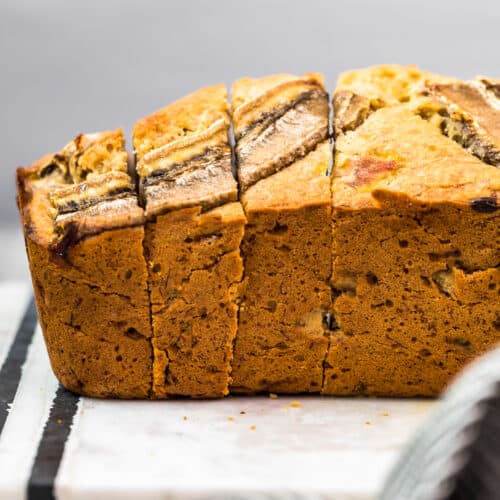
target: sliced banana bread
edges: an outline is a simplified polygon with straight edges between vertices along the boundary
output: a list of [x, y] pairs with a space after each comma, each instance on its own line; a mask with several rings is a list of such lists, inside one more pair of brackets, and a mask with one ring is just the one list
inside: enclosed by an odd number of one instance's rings
[[150, 297], [153, 323], [154, 369], [154, 397], [161, 398], [176, 395], [199, 397], [220, 397], [228, 394], [233, 353], [233, 342], [237, 329], [237, 294], [243, 271], [240, 246], [246, 220], [238, 198], [237, 185], [232, 173], [226, 88], [221, 85], [200, 90], [139, 121], [133, 131], [141, 196], [147, 219], [145, 249], [148, 262]]
[[330, 306], [331, 244], [331, 201], [328, 171], [332, 155], [329, 137], [329, 106], [321, 75], [312, 74], [301, 77], [277, 75], [259, 79], [246, 78], [235, 82], [232, 91], [232, 100], [238, 176], [242, 202], [248, 222], [242, 244], [244, 274], [238, 331], [235, 344], [232, 391], [239, 393], [266, 391], [290, 393], [320, 391], [322, 385], [323, 365], [328, 344], [327, 314]]

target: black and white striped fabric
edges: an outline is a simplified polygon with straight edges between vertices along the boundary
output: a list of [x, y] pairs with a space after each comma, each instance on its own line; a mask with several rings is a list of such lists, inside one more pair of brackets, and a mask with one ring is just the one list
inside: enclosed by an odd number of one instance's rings
[[[457, 407], [426, 400], [404, 400], [304, 397], [233, 397], [215, 401], [109, 401], [81, 398], [63, 389], [52, 374], [36, 315], [30, 286], [18, 283], [2, 283], [0, 287], [0, 500], [35, 499], [79, 500], [84, 499], [140, 499], [285, 498], [322, 498], [364, 500], [376, 498], [409, 439], [436, 405], [433, 429], [420, 431], [419, 437], [390, 477], [384, 494], [387, 499], [443, 499], [448, 497], [412, 496], [428, 479], [442, 476], [448, 469], [435, 457], [436, 419], [457, 430], [446, 438], [451, 451], [460, 451], [459, 428], [469, 428], [460, 402]], [[454, 498], [482, 498], [456, 496], [461, 480], [456, 476], [473, 460], [479, 460], [470, 446], [467, 459], [452, 468], [453, 484], [447, 491]], [[471, 413], [476, 436], [489, 437], [477, 432], [477, 424], [487, 412]], [[431, 451], [433, 474], [425, 475], [425, 461]], [[473, 390], [465, 400], [472, 401]], [[439, 453], [444, 460], [446, 448]], [[468, 387], [475, 386], [469, 377]], [[483, 394], [477, 386], [475, 394]]]
[[2, 303], [0, 337], [0, 498], [22, 498], [53, 499], [53, 485], [65, 445], [78, 404], [78, 397], [60, 387], [49, 371], [44, 345], [37, 325], [36, 308], [28, 285], [12, 283], [0, 285], [0, 299]]
[[387, 480], [380, 500], [495, 500], [500, 498], [500, 349], [496, 349], [474, 362], [450, 388], [445, 395], [443, 401], [433, 413], [426, 424], [421, 427]]

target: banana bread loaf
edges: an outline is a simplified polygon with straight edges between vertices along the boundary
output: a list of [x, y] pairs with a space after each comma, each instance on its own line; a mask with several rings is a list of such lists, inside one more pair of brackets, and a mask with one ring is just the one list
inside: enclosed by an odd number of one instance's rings
[[226, 88], [220, 85], [200, 90], [139, 121], [134, 128], [134, 145], [136, 150], [141, 199], [147, 217], [145, 247], [148, 265], [153, 332], [154, 362], [153, 388], [155, 397], [162, 398], [172, 395], [199, 397], [220, 397], [228, 394], [233, 353], [233, 342], [237, 329], [237, 297], [243, 269], [240, 254], [240, 245], [246, 220], [238, 199], [237, 185], [232, 173]]
[[340, 77], [334, 97], [336, 142], [332, 182], [333, 202], [333, 331], [325, 371], [324, 394], [348, 395], [357, 394], [393, 396], [436, 395], [464, 364], [496, 343], [500, 336], [500, 220], [498, 206], [500, 175], [498, 156], [500, 108], [497, 85], [484, 79], [471, 82], [463, 82], [423, 73], [412, 67], [384, 66], [346, 73]]
[[243, 393], [264, 391], [283, 392], [319, 392], [322, 386], [323, 366], [328, 344], [328, 330], [324, 320], [330, 306], [331, 244], [330, 218], [331, 202], [329, 179], [327, 175], [332, 153], [329, 138], [329, 112], [328, 99], [321, 76], [315, 74], [302, 77], [279, 75], [258, 79], [245, 78], [236, 82], [232, 90], [232, 104], [236, 144], [235, 149], [242, 202], [248, 222], [242, 244], [244, 264], [244, 277], [239, 315], [238, 332], [235, 343], [232, 392]]
[[28, 168], [19, 168], [17, 174], [18, 198], [39, 317], [54, 372], [64, 386], [75, 392], [98, 397], [148, 398], [152, 384], [152, 357], [146, 265], [143, 257], [144, 215], [127, 171], [127, 159], [122, 131], [107, 132], [79, 136], [58, 153], [46, 156]]
[[122, 130], [81, 135], [60, 151], [17, 171], [18, 200], [39, 316], [54, 372], [66, 388], [88, 396], [132, 398], [221, 397], [229, 393], [312, 392], [333, 395], [434, 396], [462, 366], [500, 340], [500, 82], [483, 77], [462, 81], [420, 71], [416, 67], [381, 66], [342, 74], [333, 97], [335, 146], [332, 177], [327, 176], [332, 160], [328, 99], [321, 75], [281, 75], [236, 81], [232, 90], [232, 116], [235, 140], [233, 163], [229, 140], [230, 118], [224, 85], [204, 88], [137, 122], [132, 133], [137, 165], [128, 165]]

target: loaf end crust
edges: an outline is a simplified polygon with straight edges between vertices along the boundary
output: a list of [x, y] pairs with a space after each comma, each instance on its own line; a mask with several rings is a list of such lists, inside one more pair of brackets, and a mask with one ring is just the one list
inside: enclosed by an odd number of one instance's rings
[[74, 392], [88, 396], [144, 399], [150, 396], [152, 384], [152, 353], [146, 268], [142, 248], [144, 214], [137, 201], [131, 180], [127, 173], [127, 159], [122, 131], [80, 135], [59, 153], [45, 156], [30, 167], [17, 169], [18, 201], [24, 232], [39, 318], [54, 372], [63, 385]]
[[383, 67], [363, 70], [340, 79], [340, 93], [350, 91], [368, 101], [387, 95], [386, 87], [412, 89], [396, 99], [385, 98], [353, 127], [342, 112], [336, 120], [337, 135], [332, 181], [333, 203], [333, 314], [331, 343], [326, 363], [323, 393], [336, 395], [435, 396], [466, 363], [493, 346], [499, 339], [500, 241], [498, 199], [500, 192], [500, 170], [478, 158], [477, 152], [448, 133], [447, 121], [451, 115], [450, 101], [453, 96], [454, 112], [480, 125], [483, 112], [466, 105], [473, 84], [424, 73], [416, 69], [390, 67], [389, 87], [378, 78], [388, 72]]

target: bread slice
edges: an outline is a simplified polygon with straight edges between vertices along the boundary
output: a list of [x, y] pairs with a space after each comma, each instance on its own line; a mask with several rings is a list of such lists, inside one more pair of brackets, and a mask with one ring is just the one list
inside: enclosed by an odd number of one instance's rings
[[305, 392], [319, 392], [322, 386], [323, 364], [328, 344], [328, 330], [325, 319], [330, 305], [331, 237], [330, 222], [331, 200], [328, 171], [332, 153], [328, 134], [329, 114], [328, 100], [321, 75], [304, 76], [276, 75], [259, 79], [246, 78], [235, 82], [232, 91], [232, 105], [236, 143], [236, 157], [242, 202], [248, 222], [242, 244], [245, 274], [243, 283], [238, 332], [235, 343], [231, 392], [246, 393], [268, 391], [288, 393]]
[[58, 153], [45, 156], [28, 168], [19, 168], [17, 172], [18, 200], [39, 316], [54, 373], [65, 387], [80, 394], [99, 397], [148, 398], [152, 384], [152, 354], [146, 267], [142, 250], [144, 213], [138, 205], [133, 185], [127, 171], [127, 157], [122, 130], [79, 136]]
[[154, 397], [161, 398], [178, 395], [196, 397], [220, 397], [228, 394], [229, 390], [233, 344], [237, 329], [237, 297], [243, 269], [239, 250], [246, 220], [237, 196], [237, 184], [232, 174], [226, 89], [223, 85], [202, 89], [139, 121], [133, 131], [141, 195], [147, 216], [145, 249], [148, 261], [150, 295], [154, 337]]
[[[498, 295], [500, 288], [500, 215], [498, 200], [500, 193], [500, 170], [487, 163], [494, 163], [492, 152], [499, 139], [498, 132], [487, 120], [498, 110], [498, 96], [489, 95], [484, 83], [461, 82], [422, 72], [415, 68], [391, 66], [350, 72], [341, 76], [334, 96], [336, 141], [332, 182], [333, 202], [333, 257], [334, 325], [325, 373], [324, 393], [337, 395], [432, 396], [437, 395], [463, 365], [495, 344], [499, 339], [500, 317]], [[342, 103], [346, 94], [350, 94], [350, 114]], [[467, 123], [466, 138], [456, 125]], [[484, 97], [470, 102], [472, 92], [477, 97], [476, 91]], [[355, 111], [360, 102], [367, 112]], [[386, 88], [397, 89], [387, 98]]]

